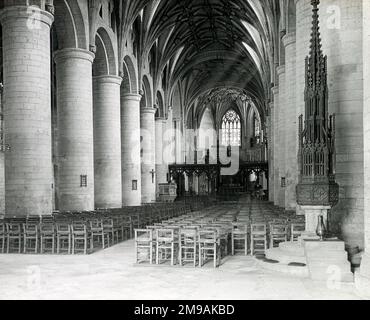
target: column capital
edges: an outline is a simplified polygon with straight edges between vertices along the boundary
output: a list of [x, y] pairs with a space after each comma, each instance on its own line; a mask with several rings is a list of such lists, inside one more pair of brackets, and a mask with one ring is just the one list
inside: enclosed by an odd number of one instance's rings
[[121, 98], [125, 100], [130, 100], [140, 102], [142, 98], [142, 95], [133, 93], [126, 93], [121, 95]]
[[157, 122], [161, 122], [165, 123], [167, 120], [163, 117], [159, 117], [155, 118], [156, 123]]
[[282, 39], [283, 44], [286, 48], [287, 47], [290, 45], [294, 44], [296, 41], [296, 34], [295, 32], [291, 32], [284, 35], [284, 37]]
[[154, 115], [156, 113], [157, 109], [150, 107], [144, 107], [146, 108], [141, 108], [141, 114], [152, 114]]
[[58, 63], [64, 60], [71, 59], [79, 59], [86, 60], [92, 63], [93, 62], [95, 58], [95, 54], [90, 51], [84, 49], [76, 48], [65, 48], [67, 49], [62, 49], [55, 52], [54, 57], [55, 62]]
[[115, 84], [120, 86], [122, 82], [122, 77], [113, 75], [100, 75], [102, 76], [97, 76], [93, 77], [93, 81], [95, 82], [104, 83], [108, 83]]
[[34, 6], [30, 7], [31, 6], [8, 6], [1, 10], [0, 11], [0, 23], [4, 24], [13, 19], [23, 19], [27, 20], [30, 24], [30, 28], [33, 28], [37, 30], [38, 26], [35, 22], [40, 22], [45, 24], [50, 27], [54, 21], [54, 16], [50, 12], [46, 11]]
[[283, 74], [284, 72], [285, 74], [285, 65], [281, 65], [277, 67], [276, 72], [277, 70], [277, 75], [279, 76]]
[[272, 90], [272, 94], [275, 95], [279, 94], [279, 86], [275, 86], [270, 90]]

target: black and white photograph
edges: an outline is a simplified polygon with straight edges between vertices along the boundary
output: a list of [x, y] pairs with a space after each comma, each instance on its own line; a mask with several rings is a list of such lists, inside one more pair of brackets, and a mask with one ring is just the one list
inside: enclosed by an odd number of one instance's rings
[[125, 301], [130, 303], [126, 319], [151, 319], [207, 316], [231, 319], [244, 312], [241, 301], [314, 300], [370, 301], [370, 0], [0, 0], [0, 300]]

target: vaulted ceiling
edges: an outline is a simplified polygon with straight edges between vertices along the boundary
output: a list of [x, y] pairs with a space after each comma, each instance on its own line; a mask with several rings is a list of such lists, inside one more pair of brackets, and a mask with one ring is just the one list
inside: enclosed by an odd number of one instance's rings
[[168, 90], [173, 91], [178, 84], [182, 89], [185, 105], [189, 106], [199, 97], [210, 90], [223, 87], [238, 88], [260, 102], [268, 99], [269, 89], [274, 80], [274, 62], [279, 34], [280, 4], [289, 0], [135, 0], [127, 0], [120, 3], [121, 12], [140, 14], [142, 22], [142, 32], [141, 45], [144, 56], [149, 54], [152, 47], [156, 46], [158, 54], [157, 65], [157, 75], [155, 81], [159, 81], [160, 76], [167, 65], [168, 75]]

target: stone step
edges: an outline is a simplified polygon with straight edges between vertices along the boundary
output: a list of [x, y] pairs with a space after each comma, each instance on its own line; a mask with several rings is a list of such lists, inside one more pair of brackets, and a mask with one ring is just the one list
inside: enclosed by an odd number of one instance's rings
[[349, 271], [349, 265], [341, 266], [334, 265], [330, 266], [312, 263], [311, 263], [308, 268], [310, 276], [312, 280], [321, 281], [326, 281], [344, 283], [354, 283], [354, 274]]
[[342, 241], [305, 241], [304, 245], [308, 251], [318, 251], [322, 252], [333, 251], [345, 251], [345, 243]]
[[274, 260], [287, 265], [291, 263], [299, 263], [306, 264], [306, 257], [301, 252], [297, 252], [291, 251], [292, 252], [282, 250], [281, 248], [271, 248], [273, 249], [268, 249], [266, 252], [266, 258], [269, 259]]
[[279, 248], [284, 252], [293, 254], [299, 256], [304, 256], [304, 247], [299, 244], [298, 242], [282, 242], [284, 243], [280, 243]]
[[273, 263], [274, 262], [267, 262], [266, 260], [254, 258], [259, 266], [263, 269], [290, 275], [297, 277], [304, 278], [308, 278], [309, 276], [309, 271], [307, 267], [308, 266], [289, 266], [289, 265], [277, 262]]

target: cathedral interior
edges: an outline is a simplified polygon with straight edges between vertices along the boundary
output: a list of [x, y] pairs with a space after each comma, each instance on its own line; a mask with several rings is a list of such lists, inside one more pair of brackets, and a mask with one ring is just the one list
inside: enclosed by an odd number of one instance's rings
[[[170, 0], [2, 0], [0, 4], [0, 277], [0, 298], [150, 298], [185, 298], [191, 293], [197, 298], [273, 299], [277, 298], [332, 299], [370, 297], [370, 106], [370, 51], [370, 0]], [[195, 267], [173, 269], [174, 265]]]

